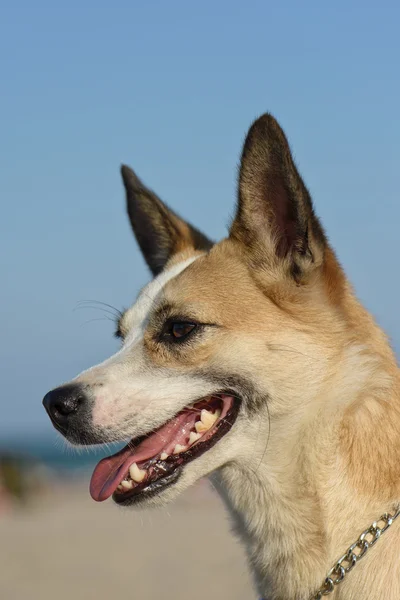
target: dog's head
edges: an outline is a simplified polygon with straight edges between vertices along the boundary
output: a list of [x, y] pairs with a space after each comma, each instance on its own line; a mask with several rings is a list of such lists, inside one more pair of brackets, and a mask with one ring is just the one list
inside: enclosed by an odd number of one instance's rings
[[121, 350], [103, 363], [83, 372], [72, 382], [48, 393], [43, 402], [56, 428], [72, 443], [87, 444], [131, 440], [121, 452], [100, 462], [92, 476], [91, 495], [98, 501], [112, 496], [123, 505], [154, 498], [167, 499], [201, 477], [225, 465], [254, 465], [260, 459], [269, 435], [284, 438], [303, 417], [327, 383], [327, 366], [333, 354], [332, 337], [342, 335], [338, 309], [345, 281], [313, 210], [310, 196], [294, 164], [285, 135], [271, 115], [264, 115], [253, 124], [244, 143], [240, 169], [237, 212], [227, 238], [215, 244], [171, 211], [127, 166], [122, 168], [129, 216], [136, 238], [154, 277], [118, 322], [117, 334], [121, 339]]

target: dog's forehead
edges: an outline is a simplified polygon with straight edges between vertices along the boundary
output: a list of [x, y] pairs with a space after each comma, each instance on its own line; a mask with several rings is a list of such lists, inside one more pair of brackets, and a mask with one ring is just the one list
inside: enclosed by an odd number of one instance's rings
[[148, 316], [162, 294], [163, 290], [167, 283], [174, 279], [190, 265], [202, 255], [199, 253], [174, 264], [169, 268], [163, 271], [142, 289], [136, 301], [124, 314], [121, 320], [121, 324], [124, 330], [130, 332], [129, 337], [137, 331], [142, 329], [147, 320]]

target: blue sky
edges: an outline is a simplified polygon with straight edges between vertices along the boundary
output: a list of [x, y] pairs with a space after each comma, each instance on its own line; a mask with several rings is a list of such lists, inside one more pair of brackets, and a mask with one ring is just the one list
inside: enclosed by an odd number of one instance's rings
[[236, 169], [243, 137], [253, 118], [268, 110], [278, 118], [288, 135], [299, 167], [313, 195], [318, 213], [359, 295], [400, 349], [398, 251], [400, 212], [398, 181], [400, 151], [399, 4], [394, 2], [289, 2], [247, 1], [157, 2], [115, 1], [23, 2], [3, 3], [0, 12], [0, 73], [1, 77], [0, 174], [0, 267], [1, 271], [0, 356], [1, 405], [0, 436], [50, 433], [50, 425], [40, 404], [43, 393], [112, 353], [118, 345], [112, 338], [113, 325], [97, 310], [76, 310], [79, 301], [95, 299], [121, 307], [129, 305], [148, 276], [125, 217], [119, 165], [125, 161], [172, 206], [216, 239], [224, 235], [234, 206]]

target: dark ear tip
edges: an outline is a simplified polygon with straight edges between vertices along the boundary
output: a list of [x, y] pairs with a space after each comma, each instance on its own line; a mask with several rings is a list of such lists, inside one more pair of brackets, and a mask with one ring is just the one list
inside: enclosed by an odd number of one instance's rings
[[120, 168], [121, 175], [124, 183], [126, 187], [138, 189], [143, 187], [142, 183], [135, 173], [128, 165], [122, 164]]
[[265, 113], [259, 117], [255, 120], [250, 128], [250, 132], [260, 132], [272, 134], [283, 134], [283, 130], [273, 115], [269, 113]]
[[124, 180], [130, 176], [130, 175], [134, 174], [132, 170], [128, 165], [122, 164], [121, 163], [120, 171], [122, 176]]
[[261, 147], [268, 152], [279, 149], [284, 150], [290, 148], [285, 134], [278, 122], [270, 113], [265, 113], [255, 120], [249, 129], [243, 149], [243, 156], [253, 149], [258, 148], [258, 153]]
[[277, 120], [275, 118], [272, 114], [267, 112], [263, 114], [256, 119], [254, 123], [260, 122], [268, 124], [278, 124]]

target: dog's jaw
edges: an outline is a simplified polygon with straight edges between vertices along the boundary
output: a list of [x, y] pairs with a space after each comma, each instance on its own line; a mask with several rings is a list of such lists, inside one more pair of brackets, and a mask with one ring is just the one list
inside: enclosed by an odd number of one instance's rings
[[91, 496], [98, 501], [104, 501], [112, 495], [117, 503], [126, 505], [138, 502], [154, 495], [173, 484], [185, 468], [203, 454], [210, 451], [233, 428], [240, 409], [240, 401], [228, 393], [219, 393], [202, 399], [190, 406], [186, 407], [172, 419], [159, 428], [140, 438], [133, 438], [126, 447], [115, 454], [100, 461], [93, 474], [91, 484]]

